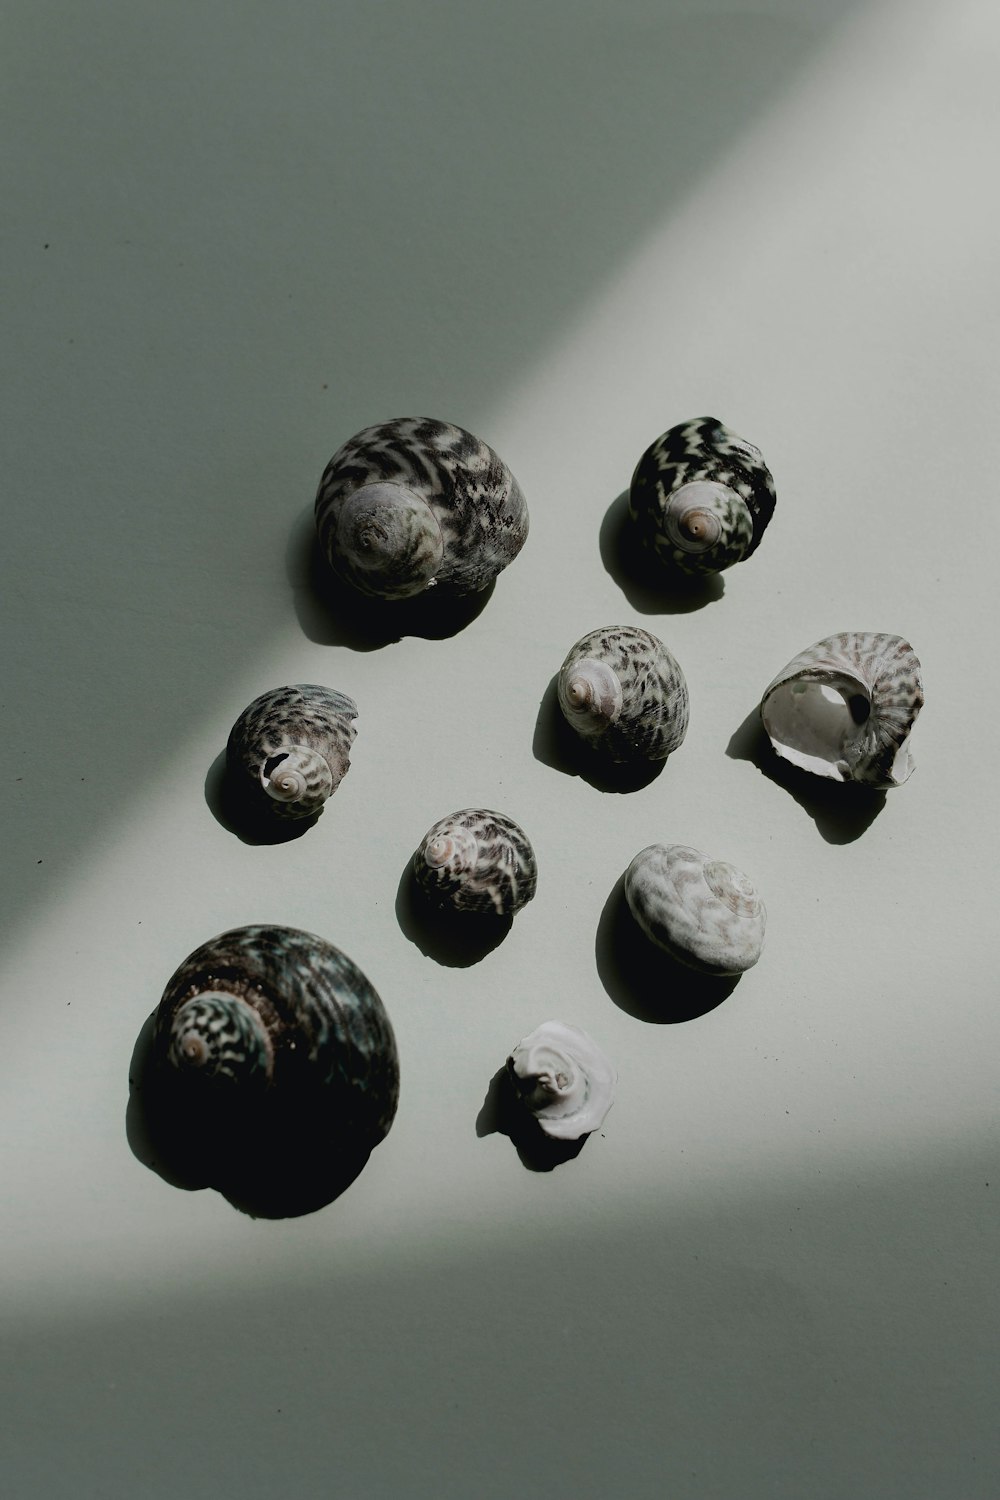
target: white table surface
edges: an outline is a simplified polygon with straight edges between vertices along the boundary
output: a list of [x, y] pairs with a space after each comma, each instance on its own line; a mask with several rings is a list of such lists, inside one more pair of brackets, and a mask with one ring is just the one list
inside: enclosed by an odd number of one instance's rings
[[[988, 0], [864, 4], [669, 0], [234, 4], [12, 0], [3, 19], [4, 380], [2, 1049], [3, 1493], [12, 1500], [237, 1497], [879, 1497], [993, 1497], [997, 1492], [997, 806], [998, 162], [1000, 10]], [[249, 1219], [214, 1191], [183, 1192], [137, 1161], [124, 1133], [131, 1048], [174, 966], [204, 938], [248, 921], [281, 921], [326, 935], [365, 968], [391, 1013], [402, 1057], [402, 1100], [393, 1130], [343, 1197], [304, 1219]], [[505, 456], [529, 499], [532, 534], [480, 614], [454, 636], [361, 642], [318, 601], [309, 568], [312, 493], [328, 456], [358, 427], [404, 413], [439, 416], [473, 429]], [[727, 748], [779, 666], [816, 638], [855, 627], [907, 635], [923, 661], [928, 702], [913, 739], [917, 773], [865, 823], [803, 800]], [[704, 608], [681, 610], [631, 584], [600, 545], [640, 451], [668, 425], [710, 411], [761, 447], [777, 481], [779, 509], [759, 551]], [[656, 1024], [605, 983], [607, 901], [631, 856], [651, 840], [693, 843], [753, 873], [770, 912], [766, 953], [722, 1005], [686, 1021]], [[693, 705], [688, 740], [648, 787], [615, 795], [548, 763], [539, 706], [570, 643], [612, 622], [653, 628], [685, 666]], [[233, 720], [252, 696], [283, 682], [329, 682], [361, 706], [352, 770], [315, 829], [277, 847], [244, 843], [215, 817], [205, 791]], [[472, 966], [437, 963], [396, 918], [397, 887], [410, 851], [437, 816], [478, 803], [506, 810], [528, 830], [539, 856], [539, 892], [501, 945]], [[528, 1171], [505, 1136], [475, 1131], [488, 1084], [514, 1042], [550, 1015], [587, 1028], [617, 1063], [620, 1089], [603, 1131], [552, 1173]]]

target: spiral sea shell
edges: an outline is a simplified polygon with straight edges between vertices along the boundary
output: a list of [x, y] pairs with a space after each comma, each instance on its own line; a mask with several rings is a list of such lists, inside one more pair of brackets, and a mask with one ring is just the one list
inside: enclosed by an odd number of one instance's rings
[[232, 929], [201, 945], [181, 965], [168, 982], [155, 1017], [154, 1047], [169, 1069], [212, 1090], [215, 1097], [266, 1108], [273, 1098], [297, 1106], [307, 1099], [319, 1099], [332, 1128], [353, 1145], [374, 1145], [388, 1133], [398, 1104], [399, 1070], [394, 1034], [381, 1000], [361, 970], [338, 948], [311, 933], [282, 926], [256, 925]]
[[714, 574], [748, 558], [756, 549], [775, 509], [775, 485], [758, 449], [729, 430], [714, 417], [705, 417], [673, 426], [646, 450], [634, 471], [629, 494], [629, 514], [641, 542], [666, 564], [690, 574]]
[[826, 778], [886, 789], [902, 784], [915, 769], [908, 738], [924, 701], [920, 663], [908, 642], [897, 635], [863, 632], [845, 632], [824, 639], [798, 654], [774, 679], [763, 695], [760, 715], [775, 752], [795, 765]]
[[558, 701], [566, 720], [582, 738], [615, 763], [663, 760], [682, 743], [689, 721], [689, 695], [683, 672], [670, 651], [650, 632], [632, 625], [593, 630], [573, 645], [560, 670], [557, 687]]
[[633, 915], [647, 937], [685, 964], [708, 974], [737, 975], [755, 964], [761, 954], [767, 913], [751, 879], [725, 861], [713, 860], [690, 846], [654, 844], [641, 851], [631, 862], [625, 876], [625, 896]]
[[331, 459], [321, 479], [315, 505], [316, 524], [322, 548], [333, 570], [363, 593], [387, 599], [405, 599], [439, 583], [459, 595], [483, 591], [518, 554], [528, 534], [528, 515], [524, 496], [509, 469], [488, 445], [458, 426], [432, 419], [403, 418], [368, 427], [349, 439]]
[[231, 730], [227, 747], [227, 765], [233, 776], [265, 794], [272, 812], [284, 818], [314, 817], [337, 788], [350, 766], [350, 749], [356, 733], [357, 706], [349, 696], [322, 686], [306, 684], [278, 688], [262, 694], [243, 711]]
[[612, 1104], [617, 1075], [610, 1061], [586, 1032], [558, 1021], [548, 1021], [517, 1044], [507, 1060], [507, 1069], [515, 1090], [527, 1110], [534, 1116], [543, 1132], [554, 1139], [573, 1141], [599, 1128]]
[[520, 910], [535, 894], [537, 879], [536, 857], [528, 838], [518, 824], [502, 813], [481, 809], [462, 809], [438, 821], [427, 833], [413, 856], [413, 872], [418, 885], [435, 904], [461, 911], [508, 917]]

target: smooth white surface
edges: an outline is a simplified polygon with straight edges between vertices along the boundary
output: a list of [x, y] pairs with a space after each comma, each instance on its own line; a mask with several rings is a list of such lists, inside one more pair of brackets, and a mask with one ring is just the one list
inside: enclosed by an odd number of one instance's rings
[[[5, 333], [4, 721], [8, 804], [2, 913], [4, 1397], [0, 1421], [7, 1496], [491, 1496], [987, 1497], [996, 1494], [997, 1085], [994, 490], [1000, 463], [996, 190], [1000, 15], [991, 3], [547, 4], [109, 4], [13, 4], [5, 22]], [[403, 1097], [394, 1130], [341, 1200], [302, 1221], [253, 1222], [215, 1195], [172, 1189], [133, 1158], [123, 1130], [130, 1050], [173, 967], [206, 936], [255, 919], [286, 922], [328, 935], [366, 970], [388, 1006], [401, 1048]], [[463, 423], [498, 448], [528, 495], [532, 535], [481, 614], [459, 635], [357, 649], [316, 602], [308, 572], [311, 496], [328, 455], [366, 422], [416, 412]], [[913, 738], [917, 772], [855, 839], [726, 749], [777, 669], [802, 646], [844, 627], [905, 634], [923, 660], [928, 703]], [[760, 447], [778, 482], [778, 512], [760, 550], [703, 609], [674, 613], [603, 564], [601, 530], [642, 449], [670, 423], [710, 411]], [[697, 845], [751, 873], [769, 906], [765, 955], [721, 1006], [683, 1024], [652, 1025], [614, 1003], [602, 982], [602, 912], [630, 858], [652, 839]], [[662, 635], [690, 682], [692, 727], [660, 778], [628, 796], [603, 793], [533, 754], [540, 703], [571, 642], [604, 623], [640, 623]], [[234, 718], [256, 694], [283, 681], [328, 681], [360, 704], [352, 770], [315, 830], [277, 848], [245, 845], [212, 816], [204, 786]], [[437, 817], [476, 803], [506, 810], [532, 836], [540, 890], [501, 946], [470, 968], [438, 965], [401, 931], [394, 904], [407, 856]], [[514, 1042], [552, 1014], [591, 1033], [619, 1070], [615, 1108], [576, 1161], [531, 1174], [503, 1136], [475, 1134], [487, 1085]]]

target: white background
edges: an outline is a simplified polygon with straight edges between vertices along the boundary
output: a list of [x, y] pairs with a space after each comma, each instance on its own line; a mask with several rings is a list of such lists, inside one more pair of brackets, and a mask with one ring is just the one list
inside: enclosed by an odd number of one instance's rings
[[[987, 1497], [997, 1493], [997, 1146], [995, 520], [1000, 469], [997, 168], [1000, 13], [989, 0], [422, 3], [12, 2], [3, 21], [4, 468], [2, 709], [6, 798], [0, 957], [4, 1492], [11, 1500], [311, 1496], [440, 1497]], [[173, 1188], [135, 1159], [125, 1137], [129, 1057], [174, 966], [204, 938], [247, 921], [287, 922], [328, 936], [363, 966], [388, 1006], [400, 1045], [403, 1095], [394, 1129], [345, 1196], [311, 1217], [250, 1220], [214, 1192]], [[438, 416], [473, 429], [506, 458], [528, 496], [532, 534], [480, 615], [456, 635], [372, 644], [329, 616], [310, 578], [311, 499], [326, 459], [358, 427], [404, 413]], [[832, 799], [801, 800], [728, 748], [775, 672], [799, 649], [841, 628], [894, 631], [911, 639], [926, 673], [913, 779], [860, 821]], [[779, 509], [759, 551], [702, 608], [683, 610], [630, 584], [600, 540], [640, 453], [669, 424], [711, 412], [760, 447], [776, 478]], [[684, 1022], [656, 1024], [605, 988], [607, 902], [630, 857], [651, 840], [692, 843], [752, 873], [770, 912], [765, 956], [719, 1007]], [[639, 623], [661, 635], [685, 668], [693, 701], [690, 734], [659, 777], [631, 794], [606, 793], [549, 761], [543, 699], [568, 646], [595, 625]], [[230, 725], [251, 697], [283, 682], [325, 682], [356, 697], [361, 713], [351, 772], [315, 829], [285, 845], [245, 844], [213, 815], [211, 786]], [[439, 964], [399, 924], [396, 894], [409, 853], [437, 817], [469, 804], [501, 808], [525, 826], [539, 855], [539, 892], [501, 945], [473, 966]], [[619, 1094], [602, 1133], [550, 1174], [528, 1171], [505, 1136], [475, 1133], [490, 1079], [518, 1038], [552, 1015], [590, 1030], [618, 1066]]]

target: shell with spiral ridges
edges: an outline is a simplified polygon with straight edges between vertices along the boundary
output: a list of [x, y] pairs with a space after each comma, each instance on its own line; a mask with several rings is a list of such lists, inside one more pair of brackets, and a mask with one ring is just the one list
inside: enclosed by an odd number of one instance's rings
[[280, 818], [297, 819], [316, 816], [344, 778], [350, 766], [350, 749], [356, 734], [357, 704], [347, 695], [317, 684], [301, 684], [277, 688], [261, 695], [242, 712], [231, 730], [227, 747], [228, 771], [257, 799], [259, 806]]
[[379, 996], [357, 965], [334, 945], [306, 931], [274, 925], [252, 925], [230, 930], [199, 946], [170, 978], [156, 1012], [153, 1046], [169, 1071], [223, 1103], [229, 1098], [243, 1110], [267, 1110], [273, 1100], [294, 1109], [313, 1101], [341, 1144], [374, 1146], [387, 1134], [396, 1112], [399, 1088], [398, 1056], [392, 1027]]
[[339, 449], [323, 472], [315, 502], [315, 519], [322, 549], [333, 570], [362, 593], [389, 600], [411, 597], [440, 584], [459, 596], [485, 590], [522, 549], [529, 527], [525, 499], [509, 468], [486, 443], [460, 427], [434, 419], [401, 418], [364, 428]]
[[662, 435], [642, 455], [631, 479], [628, 512], [639, 541], [667, 566], [692, 575], [716, 574], [753, 555], [775, 510], [775, 483], [758, 449], [732, 432], [712, 416], [677, 424]]
[[662, 761], [682, 743], [689, 723], [689, 697], [685, 677], [675, 658], [657, 637], [639, 627], [621, 626], [595, 630], [584, 636], [570, 649], [557, 680], [557, 698], [564, 717], [579, 736], [615, 764]]
[[413, 856], [412, 867], [416, 883], [433, 904], [446, 909], [499, 917], [512, 917], [536, 894], [537, 866], [533, 849], [523, 829], [507, 815], [484, 809], [462, 809], [438, 821], [427, 832]]
[[631, 861], [625, 876], [625, 897], [636, 922], [648, 938], [683, 963], [702, 972], [717, 975], [738, 975], [755, 964], [761, 954], [766, 922], [766, 910], [752, 880], [728, 862], [710, 858], [691, 846], [655, 844], [644, 849]]
[[914, 763], [908, 741], [924, 700], [920, 662], [909, 643], [898, 635], [869, 632], [844, 632], [824, 639], [798, 654], [774, 679], [764, 693], [760, 708], [763, 725], [777, 754], [802, 769], [834, 781], [858, 783], [884, 791], [901, 784], [912, 774]]
[[583, 1030], [558, 1021], [548, 1021], [517, 1044], [507, 1059], [507, 1072], [518, 1098], [546, 1135], [556, 1140], [576, 1141], [599, 1128], [612, 1104], [617, 1076], [614, 1067], [595, 1041]]

